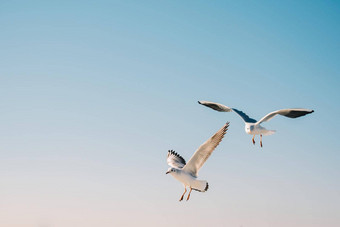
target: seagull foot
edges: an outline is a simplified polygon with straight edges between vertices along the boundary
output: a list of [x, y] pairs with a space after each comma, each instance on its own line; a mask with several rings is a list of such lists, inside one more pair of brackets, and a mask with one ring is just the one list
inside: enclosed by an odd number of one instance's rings
[[187, 202], [189, 200], [192, 190], [191, 186], [190, 189], [187, 199]]
[[185, 190], [181, 197], [179, 201], [182, 201], [184, 196], [187, 191], [186, 187], [185, 186]]
[[255, 145], [255, 140], [253, 138], [252, 143], [253, 141], [253, 145]]
[[261, 140], [260, 145], [262, 147], [263, 147], [262, 142]]

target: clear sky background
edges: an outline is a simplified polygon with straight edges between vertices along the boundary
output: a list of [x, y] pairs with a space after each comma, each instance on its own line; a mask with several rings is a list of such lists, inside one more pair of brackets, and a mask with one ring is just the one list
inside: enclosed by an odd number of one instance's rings
[[[295, 227], [340, 226], [340, 151], [339, 147], [340, 77], [340, 5], [338, 1], [78, 1], [14, 1], [1, 0], [0, 8], [0, 226], [13, 227], [174, 226]], [[184, 187], [169, 175], [165, 175], [167, 149], [174, 149], [188, 160], [199, 145], [220, 129], [227, 120], [231, 122], [227, 135], [200, 171], [200, 178], [208, 180], [210, 187], [206, 193], [193, 192], [189, 202], [178, 202]], [[219, 113], [197, 104], [198, 100], [216, 101], [241, 110], [258, 120], [267, 113], [277, 109], [296, 107], [315, 109], [315, 113], [298, 119], [290, 119], [279, 116], [263, 125], [269, 129], [275, 129], [278, 133], [263, 138], [264, 148], [251, 144], [251, 136], [245, 133], [243, 121], [235, 113]]]

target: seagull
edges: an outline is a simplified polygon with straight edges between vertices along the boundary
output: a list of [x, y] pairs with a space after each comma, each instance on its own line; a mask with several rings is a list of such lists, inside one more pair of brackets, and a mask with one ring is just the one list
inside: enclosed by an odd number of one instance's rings
[[267, 114], [261, 120], [257, 121], [255, 119], [251, 118], [243, 112], [234, 108], [231, 108], [226, 106], [222, 104], [206, 101], [198, 101], [199, 104], [209, 107], [217, 111], [222, 112], [230, 112], [232, 111], [236, 113], [242, 118], [245, 123], [245, 130], [247, 134], [249, 134], [253, 135], [252, 141], [255, 146], [255, 135], [260, 135], [260, 145], [262, 148], [262, 135], [271, 135], [275, 133], [277, 131], [273, 130], [268, 130], [260, 125], [262, 124], [260, 123], [266, 122], [270, 120], [274, 117], [279, 114], [280, 115], [291, 118], [297, 118], [314, 112], [314, 110], [298, 108], [284, 109], [277, 110]]
[[181, 156], [173, 150], [168, 150], [167, 160], [167, 164], [171, 167], [167, 170], [166, 174], [170, 174], [184, 185], [185, 190], [181, 197], [179, 201], [182, 201], [184, 196], [187, 191], [187, 187], [191, 188], [187, 197], [187, 201], [189, 200], [192, 189], [201, 192], [207, 191], [209, 186], [207, 181], [203, 180], [197, 180], [199, 170], [222, 140], [228, 129], [229, 123], [228, 121], [223, 127], [219, 130], [209, 139], [198, 148], [191, 158], [187, 164], [182, 156]]

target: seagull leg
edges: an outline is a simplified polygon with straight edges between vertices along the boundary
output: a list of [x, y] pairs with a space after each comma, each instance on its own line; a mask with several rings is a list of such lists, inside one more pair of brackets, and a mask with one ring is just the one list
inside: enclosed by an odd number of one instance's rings
[[190, 190], [187, 198], [187, 202], [189, 200], [192, 189], [190, 186]]
[[182, 201], [185, 194], [187, 190], [185, 186], [185, 190], [181, 197], [179, 201]]
[[260, 134], [260, 146], [263, 147], [262, 142], [262, 134]]
[[255, 135], [253, 135], [252, 141], [255, 146], [255, 139], [254, 141]]

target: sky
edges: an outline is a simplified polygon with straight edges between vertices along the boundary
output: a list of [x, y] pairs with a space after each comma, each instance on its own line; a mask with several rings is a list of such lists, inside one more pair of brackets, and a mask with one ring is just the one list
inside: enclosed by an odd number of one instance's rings
[[[340, 226], [340, 151], [338, 141], [340, 102], [340, 42], [340, 5], [338, 1], [85, 1], [14, 1], [1, 0], [0, 8], [0, 225], [8, 227], [176, 226], [295, 227]], [[180, 182], [165, 173], [168, 168], [166, 161], [167, 151], [172, 148], [188, 160], [198, 147], [227, 122], [231, 123], [226, 136], [199, 172], [199, 178], [209, 182], [209, 189], [206, 193], [193, 192], [189, 202], [177, 202], [184, 190]], [[263, 149], [259, 145], [259, 137], [255, 146], [251, 143], [251, 136], [245, 133], [243, 121], [235, 113], [219, 113], [198, 104], [198, 99], [218, 102], [241, 110], [258, 120], [271, 111], [283, 108], [312, 108], [314, 113], [298, 119], [291, 119], [278, 116], [262, 126], [278, 131], [273, 135], [263, 137]]]

